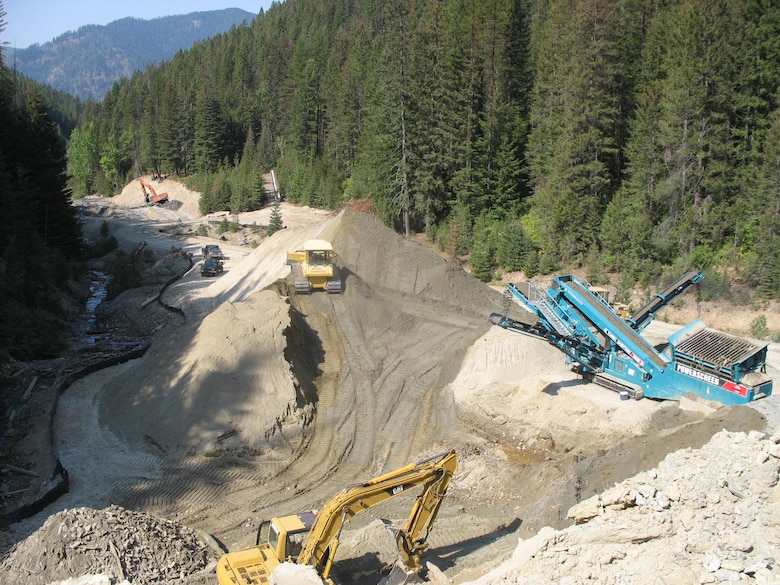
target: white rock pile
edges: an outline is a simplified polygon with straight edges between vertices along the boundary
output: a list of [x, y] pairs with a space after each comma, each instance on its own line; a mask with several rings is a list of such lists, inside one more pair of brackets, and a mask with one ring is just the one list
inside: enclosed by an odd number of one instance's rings
[[671, 453], [654, 469], [639, 474], [571, 508], [567, 516], [576, 523], [565, 530], [544, 529], [533, 538], [520, 542], [512, 560], [477, 581], [481, 585], [504, 583], [523, 585], [573, 585], [597, 583], [601, 585], [727, 583], [780, 584], [780, 487], [777, 482], [780, 471], [780, 432], [771, 437], [759, 432], [744, 433], [721, 431], [699, 450], [687, 449]]

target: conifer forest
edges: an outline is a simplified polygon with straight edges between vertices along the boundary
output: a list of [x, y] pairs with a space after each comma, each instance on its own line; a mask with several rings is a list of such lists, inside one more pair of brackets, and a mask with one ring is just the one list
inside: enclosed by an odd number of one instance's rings
[[[369, 199], [384, 221], [402, 233], [422, 232], [442, 250], [468, 258], [474, 275], [488, 282], [499, 271], [522, 271], [529, 277], [574, 267], [586, 269], [594, 281], [611, 272], [636, 283], [652, 283], [665, 273], [697, 268], [717, 278], [745, 283], [761, 298], [780, 299], [780, 6], [771, 0], [285, 0], [260, 13], [249, 25], [236, 27], [116, 83], [101, 101], [84, 103], [67, 144], [68, 195], [113, 194], [140, 174], [179, 176], [202, 193], [201, 211], [242, 211], [263, 207], [262, 174], [275, 169], [284, 198], [290, 202], [335, 209], [352, 200]], [[19, 182], [4, 147], [0, 180]]]

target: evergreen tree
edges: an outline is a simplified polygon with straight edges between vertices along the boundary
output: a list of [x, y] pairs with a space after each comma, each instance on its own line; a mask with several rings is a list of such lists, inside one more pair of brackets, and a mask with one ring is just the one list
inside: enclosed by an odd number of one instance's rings
[[529, 140], [531, 176], [534, 184], [533, 213], [544, 228], [541, 234], [544, 251], [558, 256], [567, 262], [584, 260], [589, 251], [597, 247], [600, 219], [613, 194], [620, 170], [617, 138], [620, 134], [619, 80], [624, 74], [617, 41], [628, 23], [623, 19], [622, 0], [612, 0], [607, 3], [588, 0], [573, 2], [552, 0], [545, 28], [545, 49], [540, 55], [531, 119], [533, 126]]
[[224, 154], [223, 133], [223, 123], [219, 106], [216, 99], [204, 93], [198, 98], [195, 119], [195, 131], [192, 148], [193, 152], [193, 168], [197, 171], [207, 173], [215, 172], [221, 163]]
[[[66, 182], [65, 149], [56, 126], [48, 115], [41, 93], [30, 89], [23, 105], [15, 103], [15, 86], [0, 54], [0, 203], [4, 211], [0, 219], [0, 361], [12, 356], [18, 359], [36, 359], [56, 357], [63, 348], [62, 337], [64, 326], [54, 295], [57, 288], [66, 286], [70, 260], [77, 258], [81, 249], [81, 234], [70, 201], [70, 194]], [[2, 1], [0, 2], [0, 34], [4, 29]]]
[[[628, 148], [630, 160], [625, 182], [626, 194], [622, 214], [641, 219], [643, 226], [626, 234], [636, 253], [664, 264], [672, 263], [677, 257], [708, 249], [712, 258], [717, 249], [731, 247], [743, 237], [737, 222], [744, 204], [754, 197], [745, 188], [755, 170], [756, 140], [761, 138], [766, 121], [756, 117], [757, 96], [766, 93], [767, 87], [759, 91], [743, 80], [757, 77], [748, 73], [757, 61], [756, 47], [767, 46], [756, 39], [757, 31], [772, 29], [757, 27], [746, 2], [689, 0], [669, 7], [650, 22], [646, 52], [655, 58], [646, 61], [641, 77], [636, 119]], [[616, 232], [611, 239], [619, 240]]]
[[[290, 201], [336, 208], [344, 198], [371, 198], [383, 220], [405, 234], [422, 228], [443, 247], [461, 255], [474, 250], [475, 217], [498, 235], [517, 218], [527, 244], [526, 273], [595, 260], [611, 268], [631, 271], [641, 280], [695, 252], [698, 261], [740, 267], [744, 258], [758, 258], [762, 232], [773, 230], [761, 210], [768, 200], [771, 171], [767, 165], [770, 116], [778, 107], [780, 15], [773, 3], [760, 0], [684, 0], [639, 2], [635, 0], [458, 0], [435, 2], [393, 0], [385, 2], [280, 2], [247, 27], [210, 40], [116, 84], [100, 104], [91, 104], [80, 133], [92, 122], [100, 164], [90, 166], [92, 188], [110, 189], [142, 171], [197, 173], [205, 208], [247, 209], [264, 203], [261, 173], [275, 167]], [[16, 191], [37, 193], [37, 178], [17, 163], [18, 152], [4, 153]], [[519, 259], [505, 260], [499, 244], [501, 262], [517, 268]]]
[[473, 276], [484, 282], [488, 282], [492, 280], [494, 276], [495, 262], [495, 252], [490, 231], [484, 216], [482, 216], [475, 222], [474, 233], [474, 237], [472, 245], [470, 262]]
[[411, 233], [412, 197], [410, 183], [411, 162], [410, 125], [409, 64], [411, 58], [410, 43], [410, 32], [411, 20], [408, 7], [401, 1], [397, 2], [391, 1], [389, 5], [389, 19], [393, 42], [389, 43], [388, 66], [392, 68], [389, 72], [395, 83], [391, 86], [394, 90], [391, 111], [396, 117], [396, 133], [395, 140], [396, 148], [391, 179], [391, 207], [396, 210], [401, 219], [403, 233], [408, 237]]
[[271, 236], [278, 231], [284, 228], [280, 207], [280, 203], [277, 201], [275, 201], [272, 206], [269, 220], [269, 224], [267, 230], [268, 236]]
[[532, 245], [527, 239], [521, 224], [515, 220], [510, 220], [501, 225], [501, 230], [499, 234], [499, 241], [497, 249], [497, 260], [500, 266], [506, 270], [511, 272], [523, 270], [526, 265], [529, 255], [533, 253]]
[[308, 159], [319, 155], [319, 124], [321, 112], [319, 94], [319, 76], [316, 61], [311, 58], [306, 60], [305, 64], [295, 85], [296, 89], [292, 107], [292, 116], [290, 127], [291, 146]]
[[[776, 110], [771, 117], [771, 124], [767, 137], [764, 158], [759, 170], [755, 187], [756, 196], [753, 200], [756, 207], [745, 218], [747, 236], [743, 238], [749, 244], [748, 248], [751, 252], [746, 256], [753, 261], [743, 263], [744, 269], [740, 272], [755, 285], [759, 294], [764, 298], [780, 300], [780, 110]], [[755, 218], [752, 222], [746, 218]]]
[[157, 129], [158, 142], [162, 171], [168, 173], [178, 173], [183, 166], [180, 133], [181, 124], [175, 91], [173, 84], [169, 81], [165, 86], [164, 92], [161, 97], [161, 109]]
[[65, 255], [73, 257], [79, 253], [81, 246], [81, 235], [75, 213], [70, 200], [71, 193], [67, 185], [66, 149], [59, 137], [57, 128], [49, 117], [41, 95], [33, 91], [29, 96], [22, 112], [23, 135], [18, 137], [20, 142], [15, 145], [25, 163], [26, 181], [35, 193], [35, 216], [37, 233], [42, 238], [44, 246], [60, 250]]

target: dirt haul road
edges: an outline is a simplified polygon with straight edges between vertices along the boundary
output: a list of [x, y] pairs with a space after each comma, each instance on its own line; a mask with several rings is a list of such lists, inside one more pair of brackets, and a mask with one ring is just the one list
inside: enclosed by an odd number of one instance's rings
[[[457, 449], [460, 464], [431, 538], [428, 559], [456, 584], [479, 577], [511, 556], [519, 538], [531, 537], [544, 527], [564, 528], [569, 507], [657, 464], [669, 453], [687, 447], [698, 449], [722, 429], [741, 432], [766, 429], [766, 418], [753, 408], [681, 408], [673, 402], [621, 401], [615, 393], [581, 382], [565, 365], [561, 353], [543, 342], [489, 326], [487, 315], [502, 308], [502, 295], [430, 251], [395, 234], [370, 215], [349, 209], [337, 214], [314, 212], [251, 249], [232, 254], [225, 273], [207, 286], [193, 274], [166, 292], [165, 303], [183, 309], [187, 323], [155, 343], [142, 359], [100, 372], [75, 383], [62, 397], [55, 423], [56, 449], [71, 478], [71, 491], [24, 527], [30, 532], [57, 511], [84, 506], [98, 509], [112, 504], [166, 518], [210, 534], [232, 551], [253, 544], [256, 527], [262, 518], [318, 507], [344, 487], [449, 448]], [[401, 525], [412, 504], [402, 497], [356, 517], [347, 526], [334, 573], [346, 582], [373, 584], [396, 556], [394, 541], [385, 524]], [[340, 256], [344, 294], [294, 296], [284, 255], [310, 237], [330, 240]], [[138, 228], [152, 241], [155, 218], [145, 209]], [[199, 251], [200, 239], [181, 239], [181, 246]], [[281, 215], [292, 217], [295, 208], [286, 205]], [[48, 580], [74, 576], [49, 573]], [[199, 221], [182, 213], [178, 221]]]

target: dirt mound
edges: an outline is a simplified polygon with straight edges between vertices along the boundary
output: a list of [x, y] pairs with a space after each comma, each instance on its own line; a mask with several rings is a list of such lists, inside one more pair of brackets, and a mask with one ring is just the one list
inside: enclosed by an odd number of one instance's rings
[[[341, 260], [345, 303], [378, 363], [386, 363], [385, 384], [404, 384], [398, 376], [430, 378], [444, 365], [448, 378], [453, 376], [463, 350], [490, 327], [485, 317], [500, 297], [460, 269], [441, 260], [436, 254], [402, 238], [381, 224], [376, 217], [355, 211], [347, 210], [314, 227], [278, 231], [216, 282], [175, 301], [188, 314], [206, 313], [202, 322], [190, 325], [156, 344], [139, 363], [120, 375], [101, 401], [101, 422], [132, 444], [149, 446], [159, 453], [243, 451], [254, 453], [280, 449], [282, 456], [297, 444], [298, 430], [311, 418], [311, 400], [302, 400], [301, 389], [317, 375], [312, 366], [300, 365], [297, 380], [290, 369], [313, 345], [298, 337], [299, 346], [292, 345], [290, 303], [276, 292], [262, 291], [289, 276], [285, 253], [300, 246], [306, 239], [320, 237], [332, 240]], [[284, 425], [284, 441], [274, 433]]]
[[[762, 416], [749, 407], [702, 412], [653, 401], [622, 401], [612, 392], [583, 382], [572, 374], [559, 351], [542, 341], [490, 326], [488, 314], [503, 310], [503, 296], [429, 250], [394, 233], [369, 214], [349, 209], [274, 233], [252, 251], [232, 250], [224, 274], [215, 280], [183, 279], [165, 291], [165, 302], [182, 309], [189, 324], [153, 344], [145, 358], [101, 377], [97, 388], [86, 379], [61, 397], [57, 447], [66, 468], [74, 470], [71, 491], [57, 504], [75, 507], [91, 501], [110, 502], [170, 517], [215, 535], [233, 551], [253, 542], [259, 517], [317, 507], [355, 480], [366, 479], [452, 446], [459, 452], [459, 465], [429, 549], [449, 577], [459, 582], [488, 572], [515, 547], [518, 537], [530, 537], [544, 526], [565, 527], [569, 507], [645, 469], [641, 482], [652, 486], [632, 507], [649, 523], [632, 532], [615, 525], [598, 533], [595, 546], [605, 548], [609, 534], [647, 534], [667, 508], [655, 509], [661, 492], [681, 515], [668, 521], [687, 527], [687, 509], [710, 497], [694, 495], [700, 486], [733, 506], [754, 502], [746, 496], [734, 503], [724, 491], [723, 477], [741, 493], [754, 489], [776, 503], [776, 488], [747, 481], [746, 460], [767, 471], [774, 447], [747, 448], [729, 434], [729, 440], [747, 459], [728, 453], [728, 440], [699, 460], [694, 451], [723, 429], [744, 434], [763, 426]], [[329, 239], [340, 257], [344, 294], [291, 295], [286, 253], [311, 238]], [[355, 583], [377, 583], [374, 578], [395, 555], [393, 538], [387, 555], [379, 535], [388, 532], [367, 513], [346, 528], [335, 569]], [[624, 541], [604, 555], [565, 535], [547, 539], [536, 558], [567, 559], [555, 582], [568, 580], [567, 567], [574, 566], [572, 582], [619, 582], [601, 566], [635, 558]], [[668, 472], [658, 464], [669, 452], [681, 449], [690, 456], [678, 467], [695, 470], [677, 501], [666, 484], [652, 482]], [[729, 475], [697, 485], [695, 475], [717, 456]], [[671, 544], [675, 558], [693, 558], [686, 545], [714, 548], [691, 537]], [[409, 508], [393, 501], [379, 513], [395, 520], [407, 516]], [[747, 550], [744, 575], [765, 575]], [[723, 555], [705, 567], [739, 568]], [[523, 573], [503, 567], [510, 580], [521, 582]], [[37, 544], [46, 550], [52, 531]], [[83, 469], [96, 470], [83, 481]], [[93, 405], [99, 404], [100, 426]]]
[[81, 508], [64, 511], [51, 516], [40, 529], [15, 547], [0, 566], [5, 585], [44, 585], [78, 576], [91, 575], [103, 575], [109, 577], [111, 583], [129, 582], [133, 585], [187, 583], [195, 583], [199, 574], [213, 579], [213, 569], [216, 562], [215, 553], [190, 529], [173, 522], [114, 506], [101, 510]]
[[[196, 219], [202, 216], [199, 207], [200, 193], [189, 189], [180, 181], [169, 179], [154, 179], [150, 176], [144, 176], [143, 179], [150, 183], [158, 194], [167, 193], [169, 201], [165, 206], [175, 207], [184, 219]], [[117, 207], [136, 208], [147, 208], [153, 220], [155, 213], [156, 206], [148, 206], [145, 202], [143, 189], [139, 181], [130, 181], [121, 192], [108, 200]]]
[[439, 306], [448, 306], [460, 313], [469, 314], [487, 323], [487, 316], [490, 310], [500, 310], [501, 296], [467, 273], [460, 267], [446, 261], [432, 251], [400, 236], [382, 224], [376, 216], [348, 209], [342, 213], [340, 222], [328, 225], [322, 232], [322, 237], [331, 241], [348, 273], [347, 279], [359, 280], [379, 292], [387, 292], [404, 297], [411, 296], [430, 304], [430, 317], [435, 319]]
[[[141, 360], [117, 378], [101, 401], [101, 422], [132, 445], [148, 447], [159, 454], [190, 453], [215, 453], [227, 450], [256, 453], [271, 449], [287, 452], [295, 434], [290, 427], [305, 422], [310, 414], [298, 392], [295, 380], [285, 356], [289, 351], [287, 334], [291, 324], [289, 302], [272, 291], [261, 291], [251, 295], [241, 303], [224, 303], [200, 323], [185, 327], [154, 345]], [[284, 421], [286, 430], [284, 440], [280, 441], [275, 433]]]

